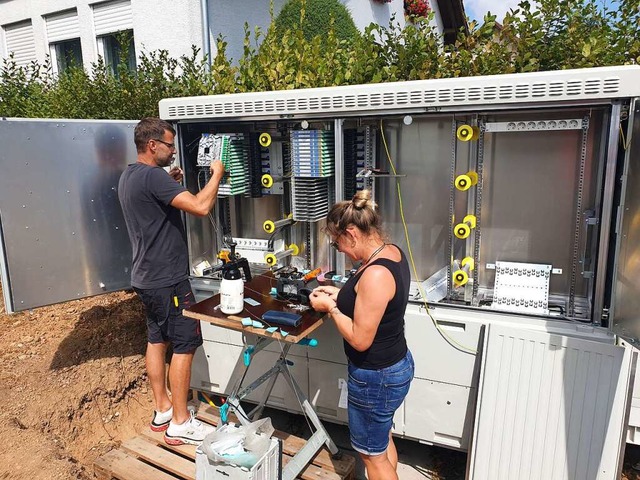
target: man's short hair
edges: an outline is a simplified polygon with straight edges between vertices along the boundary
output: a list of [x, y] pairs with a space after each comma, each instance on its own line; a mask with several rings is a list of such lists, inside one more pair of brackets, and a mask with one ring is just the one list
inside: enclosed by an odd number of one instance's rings
[[159, 139], [161, 140], [164, 135], [165, 131], [168, 131], [175, 135], [175, 129], [167, 122], [158, 118], [152, 117], [147, 117], [140, 120], [136, 126], [134, 132], [134, 140], [138, 154], [146, 151], [146, 147], [149, 140], [155, 139]]

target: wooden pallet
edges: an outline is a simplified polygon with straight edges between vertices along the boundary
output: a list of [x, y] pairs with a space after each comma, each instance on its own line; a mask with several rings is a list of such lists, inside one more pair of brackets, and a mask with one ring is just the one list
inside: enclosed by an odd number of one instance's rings
[[[147, 427], [141, 435], [123, 442], [119, 449], [111, 451], [97, 459], [94, 464], [94, 471], [97, 479], [140, 480], [195, 480], [195, 445], [169, 446], [163, 441], [163, 433], [156, 433]], [[327, 449], [322, 448], [297, 478], [307, 480], [350, 480], [354, 479], [355, 457], [345, 454], [338, 460], [332, 459]], [[305, 445], [305, 440], [277, 430], [273, 435], [282, 440], [284, 465]], [[219, 420], [216, 410], [202, 403], [197, 414], [198, 419], [216, 426]]]

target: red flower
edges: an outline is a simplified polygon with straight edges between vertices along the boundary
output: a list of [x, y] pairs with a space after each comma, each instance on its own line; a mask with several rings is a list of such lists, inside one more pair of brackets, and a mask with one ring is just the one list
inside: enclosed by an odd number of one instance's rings
[[428, 0], [404, 0], [404, 6], [405, 14], [411, 17], [427, 17], [431, 10]]

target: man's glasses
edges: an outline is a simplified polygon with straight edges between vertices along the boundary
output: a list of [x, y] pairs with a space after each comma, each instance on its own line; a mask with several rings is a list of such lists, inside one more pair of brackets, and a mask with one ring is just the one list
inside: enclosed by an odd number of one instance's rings
[[175, 143], [170, 143], [160, 139], [151, 139], [153, 140], [161, 143], [167, 146], [168, 148], [173, 149], [175, 148]]

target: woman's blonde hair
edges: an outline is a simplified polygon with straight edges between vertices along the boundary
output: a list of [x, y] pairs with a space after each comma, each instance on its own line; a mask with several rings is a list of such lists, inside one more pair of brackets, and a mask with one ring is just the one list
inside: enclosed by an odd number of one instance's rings
[[327, 233], [335, 238], [344, 233], [349, 226], [355, 226], [366, 235], [377, 234], [384, 237], [382, 226], [382, 220], [376, 208], [377, 204], [371, 199], [371, 190], [361, 190], [356, 193], [352, 200], [343, 201], [333, 205], [328, 214], [326, 229]]

